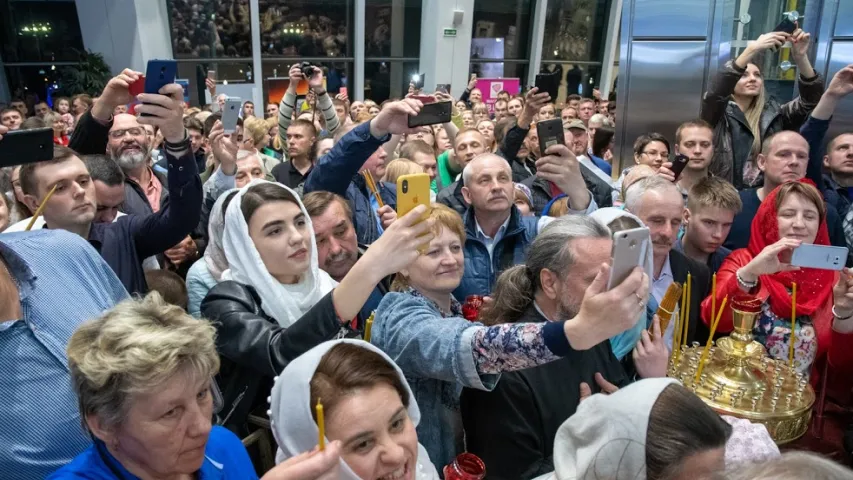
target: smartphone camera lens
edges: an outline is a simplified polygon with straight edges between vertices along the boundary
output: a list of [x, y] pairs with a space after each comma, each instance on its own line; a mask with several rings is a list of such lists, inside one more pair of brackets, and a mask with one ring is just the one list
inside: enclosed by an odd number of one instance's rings
[[407, 193], [408, 191], [408, 181], [406, 180], [405, 179], [402, 183], [402, 191], [403, 193]]
[[634, 241], [632, 240], [629, 245], [629, 247], [633, 249], [634, 248], [636, 247], [636, 241]]

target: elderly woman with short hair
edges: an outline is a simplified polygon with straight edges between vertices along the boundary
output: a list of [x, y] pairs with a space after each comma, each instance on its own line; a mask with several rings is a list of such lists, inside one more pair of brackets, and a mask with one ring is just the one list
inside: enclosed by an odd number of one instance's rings
[[178, 307], [166, 304], [155, 292], [142, 299], [122, 302], [96, 319], [80, 326], [71, 337], [67, 348], [68, 362], [84, 425], [94, 439], [94, 444], [49, 478], [54, 479], [138, 479], [257, 479], [253, 466], [239, 438], [225, 428], [212, 425], [213, 412], [212, 383], [220, 364], [214, 342], [215, 328], [205, 321], [193, 318]]

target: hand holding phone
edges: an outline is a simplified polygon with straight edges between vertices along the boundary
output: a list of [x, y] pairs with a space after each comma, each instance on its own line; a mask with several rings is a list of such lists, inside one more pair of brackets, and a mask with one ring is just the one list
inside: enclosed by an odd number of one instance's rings
[[637, 267], [645, 268], [645, 260], [648, 254], [651, 243], [650, 240], [650, 230], [646, 227], [620, 231], [613, 234], [613, 242], [611, 255], [612, 259], [610, 274], [607, 286], [608, 290], [622, 283], [631, 273]]
[[686, 166], [689, 162], [689, 157], [685, 155], [681, 154], [677, 154], [674, 159], [670, 168], [670, 170], [674, 175], [674, 180], [672, 181], [677, 181], [680, 175]]
[[408, 115], [408, 127], [411, 128], [421, 126], [446, 123], [451, 121], [451, 117], [453, 105], [452, 102], [438, 102], [425, 104], [417, 116]]
[[222, 123], [225, 134], [232, 134], [235, 132], [241, 108], [242, 102], [241, 98], [233, 98], [229, 97], [226, 100], [222, 114]]
[[[147, 65], [144, 86], [144, 93], [149, 94], [160, 94], [160, 90], [167, 85], [175, 83], [177, 71], [177, 62], [173, 60], [150, 60]], [[148, 116], [148, 113], [142, 113], [141, 116]]]
[[428, 207], [420, 219], [425, 220], [429, 217], [430, 198], [430, 179], [428, 174], [424, 173], [419, 173], [415, 174], [409, 174], [400, 176], [397, 180], [397, 215], [400, 219], [420, 204]]
[[841, 271], [845, 266], [849, 248], [832, 246], [809, 244], [802, 244], [793, 250], [791, 257], [790, 264], [797, 267]]

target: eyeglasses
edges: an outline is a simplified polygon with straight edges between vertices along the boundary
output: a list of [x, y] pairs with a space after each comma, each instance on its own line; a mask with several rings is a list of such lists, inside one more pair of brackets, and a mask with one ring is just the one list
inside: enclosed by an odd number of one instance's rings
[[128, 133], [132, 136], [140, 136], [145, 135], [144, 129], [137, 127], [132, 128], [119, 130], [114, 130], [109, 132], [109, 136], [113, 139], [120, 139], [124, 137]]

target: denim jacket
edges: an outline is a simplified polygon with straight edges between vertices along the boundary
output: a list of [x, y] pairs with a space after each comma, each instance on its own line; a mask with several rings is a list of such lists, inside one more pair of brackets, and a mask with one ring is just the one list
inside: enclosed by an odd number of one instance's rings
[[454, 300], [450, 312], [442, 312], [435, 303], [414, 291], [404, 293], [394, 292], [386, 294], [377, 309], [370, 341], [391, 357], [404, 373], [422, 413], [421, 421], [417, 428], [419, 441], [426, 449], [430, 457], [439, 468], [450, 463], [458, 453], [464, 451], [460, 406], [460, 398], [463, 387], [491, 391], [497, 383], [500, 375], [479, 375], [474, 361], [472, 339], [478, 324], [462, 319], [459, 303]]

